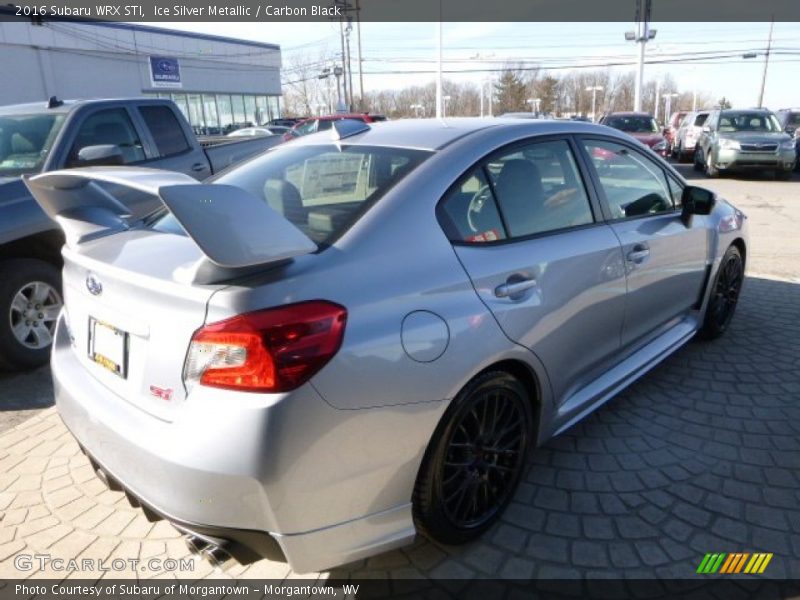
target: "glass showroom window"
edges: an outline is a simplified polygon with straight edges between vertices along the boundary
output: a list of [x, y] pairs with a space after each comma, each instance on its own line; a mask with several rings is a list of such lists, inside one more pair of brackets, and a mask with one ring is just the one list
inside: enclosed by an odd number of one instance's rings
[[186, 118], [189, 121], [189, 110], [187, 98], [186, 94], [172, 94], [171, 97], [172, 101], [175, 102], [178, 107]]
[[217, 104], [218, 108], [221, 133], [226, 134], [233, 130], [233, 126], [234, 120], [230, 94], [217, 94]]
[[256, 117], [256, 100], [255, 96], [249, 95], [244, 96], [246, 113], [246, 121], [254, 125], [258, 125], [259, 123]]
[[220, 128], [215, 95], [203, 94], [203, 102], [205, 118], [205, 133], [208, 135], [216, 135], [220, 134]]
[[205, 122], [203, 114], [203, 108], [200, 94], [189, 94], [188, 97], [189, 119], [192, 126], [193, 130], [196, 135], [201, 135], [205, 126]]
[[268, 109], [267, 100], [266, 96], [257, 96], [256, 101], [255, 124], [260, 125], [267, 123], [270, 119]]
[[242, 95], [232, 95], [231, 98], [233, 106], [234, 124], [234, 128], [239, 128], [244, 127], [246, 122], [244, 101]]
[[269, 96], [268, 99], [270, 111], [271, 119], [280, 118], [281, 114], [280, 107], [279, 96]]

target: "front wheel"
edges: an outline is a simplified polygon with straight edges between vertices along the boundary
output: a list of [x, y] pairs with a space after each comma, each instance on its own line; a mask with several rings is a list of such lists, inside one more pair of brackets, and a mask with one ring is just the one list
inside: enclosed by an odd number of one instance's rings
[[0, 263], [0, 366], [16, 369], [32, 368], [45, 364], [48, 360], [57, 318], [63, 305], [61, 293], [61, 272], [51, 263], [35, 259], [13, 259]]
[[785, 170], [781, 169], [775, 171], [775, 179], [782, 181], [787, 181], [791, 179], [792, 175], [792, 170]]
[[693, 163], [693, 169], [698, 172], [703, 171], [704, 166], [704, 162], [702, 150], [696, 147], [694, 154]]
[[715, 178], [719, 177], [719, 170], [715, 167], [713, 159], [713, 154], [710, 150], [705, 159], [705, 173], [707, 177], [711, 178]]
[[721, 336], [727, 329], [732, 319], [739, 297], [744, 279], [745, 265], [739, 249], [735, 246], [730, 246], [723, 256], [709, 300], [700, 334], [704, 339], [714, 339]]
[[429, 447], [416, 482], [413, 501], [415, 522], [420, 531], [437, 541], [447, 544], [460, 544], [476, 538], [494, 523], [510, 501], [520, 479], [532, 437], [532, 418], [530, 402], [526, 389], [515, 377], [503, 372], [490, 372], [476, 378], [463, 389], [450, 406]]

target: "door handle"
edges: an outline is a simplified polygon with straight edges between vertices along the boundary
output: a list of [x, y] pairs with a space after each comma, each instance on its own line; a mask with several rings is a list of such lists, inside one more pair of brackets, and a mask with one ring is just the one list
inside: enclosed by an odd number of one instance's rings
[[650, 250], [646, 245], [642, 244], [636, 244], [631, 251], [627, 255], [627, 261], [635, 263], [640, 263], [650, 256]]
[[203, 163], [194, 163], [196, 164], [192, 165], [191, 170], [195, 172], [200, 172], [204, 170], [206, 170], [207, 166]]
[[516, 281], [504, 283], [496, 287], [494, 292], [496, 297], [501, 298], [511, 297], [512, 299], [523, 292], [536, 286], [536, 279], [524, 279]]

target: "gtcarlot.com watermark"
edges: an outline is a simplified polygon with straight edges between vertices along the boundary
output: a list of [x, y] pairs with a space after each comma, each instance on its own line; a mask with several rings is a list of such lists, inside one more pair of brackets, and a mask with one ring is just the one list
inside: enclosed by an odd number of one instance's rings
[[195, 557], [183, 557], [178, 559], [153, 557], [144, 560], [136, 558], [115, 558], [110, 560], [89, 558], [75, 559], [77, 558], [66, 559], [52, 556], [48, 554], [20, 554], [14, 557], [14, 565], [19, 571], [28, 572], [33, 570], [61, 572], [119, 572], [132, 570], [139, 572], [176, 572], [193, 571], [195, 567]]

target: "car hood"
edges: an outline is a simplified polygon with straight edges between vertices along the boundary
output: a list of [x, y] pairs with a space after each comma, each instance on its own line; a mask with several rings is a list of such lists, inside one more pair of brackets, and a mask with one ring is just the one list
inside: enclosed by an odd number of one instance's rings
[[31, 196], [20, 177], [0, 177], [0, 205], [4, 206], [13, 203], [23, 200], [30, 200]]
[[643, 143], [651, 147], [654, 146], [665, 139], [661, 134], [633, 132], [632, 132], [628, 134], [630, 135], [638, 140]]
[[738, 132], [728, 132], [720, 133], [720, 139], [731, 139], [739, 142], [752, 143], [766, 142], [777, 143], [783, 142], [792, 139], [788, 134], [781, 132], [753, 132], [742, 131]]

